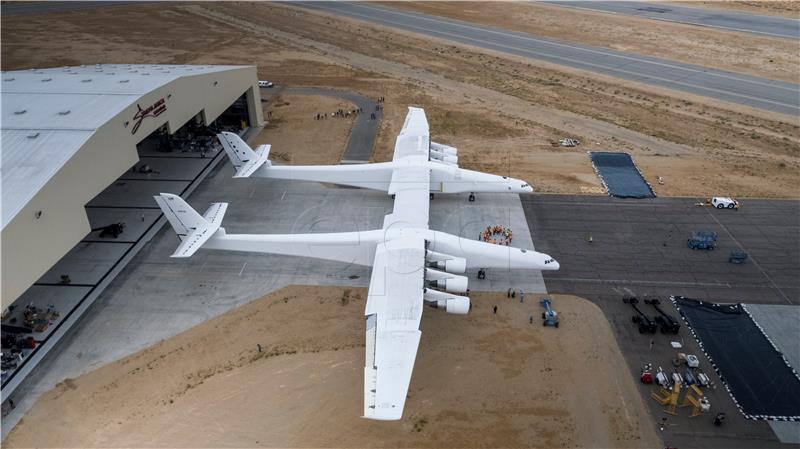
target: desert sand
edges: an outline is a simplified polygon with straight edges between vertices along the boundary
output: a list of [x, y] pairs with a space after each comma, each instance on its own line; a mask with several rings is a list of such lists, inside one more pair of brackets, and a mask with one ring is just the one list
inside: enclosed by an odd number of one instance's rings
[[794, 0], [717, 0], [715, 1], [674, 1], [669, 3], [680, 4], [695, 7], [700, 7], [712, 9], [731, 10], [751, 13], [755, 14], [772, 15], [795, 18], [800, 18], [800, 3]]
[[[427, 108], [434, 140], [459, 147], [463, 167], [496, 172], [528, 180], [542, 193], [598, 193], [600, 184], [586, 156], [586, 150], [625, 151], [631, 153], [659, 195], [705, 197], [722, 194], [743, 197], [798, 197], [800, 180], [800, 127], [785, 116], [572, 70], [381, 28], [324, 14], [316, 14], [286, 5], [228, 2], [222, 3], [137, 5], [22, 16], [4, 22], [2, 30], [2, 70], [119, 61], [146, 63], [257, 64], [260, 78], [291, 86], [324, 86], [354, 91], [374, 98], [384, 95], [387, 100], [373, 160], [390, 160], [395, 138], [409, 104]], [[317, 155], [294, 153], [309, 132], [322, 139], [329, 130], [322, 126], [294, 128], [287, 117], [283, 123], [274, 122], [258, 140], [258, 144], [271, 140], [274, 159], [289, 158], [291, 163], [312, 163]], [[706, 29], [712, 41], [746, 49], [762, 38], [743, 38], [730, 42]], [[635, 34], [617, 33], [616, 45], [645, 49]], [[582, 145], [572, 149], [558, 148], [557, 142], [560, 137], [580, 138]], [[149, 30], [159, 30], [158, 35], [126, 25], [131, 23], [147, 23]], [[547, 34], [549, 28], [544, 23], [528, 31]], [[666, 180], [663, 186], [653, 182], [656, 175]], [[611, 23], [596, 34], [614, 31]], [[681, 36], [666, 29], [663, 36]], [[333, 153], [322, 159], [335, 161]]]
[[800, 73], [797, 69], [798, 55], [796, 42], [788, 39], [751, 35], [717, 29], [615, 14], [576, 9], [535, 2], [504, 2], [500, 8], [494, 2], [394, 2], [391, 6], [479, 23], [501, 28], [531, 33], [535, 35], [644, 55], [673, 60], [796, 83], [800, 81]]
[[339, 109], [354, 109], [354, 104], [337, 98], [315, 95], [283, 94], [276, 96], [270, 96], [270, 101], [262, 103], [266, 121], [268, 112], [272, 113], [263, 131], [257, 136], [252, 145], [271, 144], [270, 159], [283, 164], [303, 165], [316, 164], [338, 164], [344, 152], [346, 141], [354, 122], [354, 117], [329, 118], [325, 120], [315, 120], [316, 114], [324, 112], [330, 113]]
[[[555, 295], [553, 301], [562, 318], [559, 329], [541, 326], [541, 308], [529, 294], [523, 304], [502, 294], [472, 293], [474, 307], [468, 316], [451, 315], [426, 307], [421, 326], [423, 336], [402, 421], [378, 422], [361, 419], [362, 399], [365, 289], [292, 286], [273, 293], [130, 356], [63, 383], [42, 396], [4, 442], [5, 447], [548, 447], [660, 447], [653, 422], [645, 407], [601, 309], [578, 297]], [[492, 305], [498, 305], [498, 315], [492, 315]]]

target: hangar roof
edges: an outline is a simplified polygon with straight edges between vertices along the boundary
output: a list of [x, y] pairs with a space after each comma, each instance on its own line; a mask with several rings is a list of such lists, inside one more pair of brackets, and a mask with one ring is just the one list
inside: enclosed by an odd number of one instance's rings
[[0, 175], [2, 179], [2, 228], [6, 226], [62, 166], [76, 153], [98, 128], [146, 94], [180, 77], [231, 70], [242, 66], [154, 65], [104, 64], [3, 72], [0, 87], [2, 110], [0, 125], [1, 134]]

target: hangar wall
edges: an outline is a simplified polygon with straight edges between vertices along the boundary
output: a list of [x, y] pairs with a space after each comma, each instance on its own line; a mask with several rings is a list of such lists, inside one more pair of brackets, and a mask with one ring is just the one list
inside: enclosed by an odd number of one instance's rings
[[[2, 279], [2, 304], [3, 310], [34, 283], [91, 230], [84, 206], [139, 160], [136, 145], [151, 133], [166, 123], [171, 134], [201, 111], [206, 124], [213, 121], [242, 95], [246, 94], [250, 116], [257, 126], [263, 121], [260, 104], [256, 67], [248, 66], [222, 71], [194, 74], [178, 78], [142, 95], [139, 99], [99, 127], [74, 156], [66, 162], [2, 230], [2, 260], [0, 264]], [[136, 118], [140, 109], [146, 111], [153, 106], [149, 116]]]

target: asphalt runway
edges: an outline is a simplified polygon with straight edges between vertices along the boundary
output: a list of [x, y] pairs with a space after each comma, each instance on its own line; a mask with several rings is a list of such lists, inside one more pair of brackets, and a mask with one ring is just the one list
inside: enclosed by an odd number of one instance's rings
[[357, 3], [327, 2], [293, 3], [295, 6], [334, 14], [419, 34], [519, 56], [548, 62], [699, 95], [794, 116], [800, 115], [800, 85], [740, 74], [672, 61], [538, 37], [533, 35], [430, 15], [396, 10], [387, 7]]
[[[742, 200], [740, 210], [721, 210], [693, 205], [699, 200], [688, 198], [662, 198], [631, 200], [592, 196], [523, 195], [522, 200], [532, 237], [539, 250], [552, 255], [560, 262], [561, 270], [545, 274], [548, 291], [586, 296], [608, 296], [619, 298], [626, 294], [667, 296], [678, 295], [720, 302], [733, 302], [800, 305], [800, 214], [800, 201]], [[713, 250], [692, 250], [687, 247], [687, 239], [694, 230], [711, 230], [718, 234], [718, 247]], [[745, 264], [735, 265], [727, 261], [731, 249], [743, 249], [750, 254]]]
[[641, 17], [651, 19], [717, 28], [732, 31], [743, 32], [792, 39], [800, 39], [800, 20], [790, 18], [690, 7], [650, 2], [632, 1], [554, 1], [548, 2], [556, 6], [567, 7]]
[[[703, 370], [716, 383], [717, 388], [703, 390], [712, 404], [712, 412], [690, 419], [686, 408], [678, 408], [678, 415], [665, 414], [661, 406], [651, 399], [652, 386], [639, 384], [641, 398], [650, 408], [666, 446], [675, 447], [732, 448], [782, 448], [791, 447], [779, 442], [770, 422], [746, 420], [740, 413], [684, 323], [678, 335], [640, 334], [631, 319], [635, 312], [631, 306], [622, 302], [623, 296], [656, 297], [662, 301], [662, 309], [676, 317], [678, 313], [668, 299], [671, 294], [719, 302], [800, 306], [800, 201], [742, 200], [741, 210], [719, 210], [695, 206], [696, 198], [619, 199], [599, 196], [521, 195], [523, 207], [537, 250], [550, 254], [560, 262], [560, 271], [544, 273], [548, 292], [579, 295], [595, 303], [604, 311], [634, 379], [638, 379], [643, 365], [650, 364], [671, 373], [676, 352], [669, 343], [676, 340], [684, 346], [679, 352], [698, 355]], [[690, 250], [686, 244], [689, 233], [698, 229], [710, 229], [719, 234], [717, 249], [710, 251]], [[730, 249], [742, 247], [752, 256], [742, 266], [726, 262]], [[728, 418], [722, 427], [713, 426], [713, 416], [719, 412], [725, 412]], [[639, 308], [652, 317], [657, 313], [651, 306], [640, 303]]]
[[130, 5], [140, 3], [140, 1], [118, 1], [72, 1], [44, 2], [24, 1], [4, 2], [0, 8], [0, 13], [4, 16], [38, 13], [56, 12], [83, 9], [101, 7]]

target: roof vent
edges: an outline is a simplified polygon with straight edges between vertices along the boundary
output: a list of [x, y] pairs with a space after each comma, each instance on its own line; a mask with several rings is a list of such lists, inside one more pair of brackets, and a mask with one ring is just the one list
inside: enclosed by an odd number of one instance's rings
[[34, 133], [32, 133], [27, 135], [26, 137], [30, 139], [34, 139], [38, 137], [41, 134], [38, 132]]
[[85, 79], [81, 80], [81, 82], [86, 83], [90, 82], [93, 80], [90, 78]]
[[24, 109], [15, 111], [14, 110], [14, 114], [17, 115], [21, 115], [26, 113], [27, 111]]
[[59, 111], [58, 114], [64, 116], [70, 114], [71, 111], [69, 110], [61, 110], [63, 111]]

